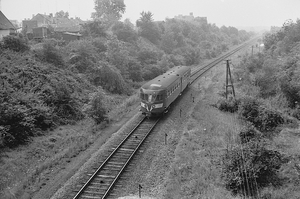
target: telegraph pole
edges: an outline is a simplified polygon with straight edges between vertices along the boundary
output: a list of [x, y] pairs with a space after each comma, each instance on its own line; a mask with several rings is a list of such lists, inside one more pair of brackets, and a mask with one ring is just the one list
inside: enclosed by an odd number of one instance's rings
[[[228, 97], [228, 87], [231, 87], [232, 89], [232, 93], [235, 99], [235, 92], [232, 78], [230, 69], [230, 65], [229, 61], [231, 60], [226, 60], [226, 100]], [[229, 85], [229, 81], [230, 79], [230, 83]]]

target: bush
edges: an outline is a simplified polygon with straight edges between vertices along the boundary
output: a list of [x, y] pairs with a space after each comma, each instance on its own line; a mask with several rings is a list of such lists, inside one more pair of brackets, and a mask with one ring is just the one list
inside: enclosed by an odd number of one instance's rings
[[280, 113], [270, 110], [266, 109], [262, 107], [260, 109], [258, 118], [256, 119], [254, 123], [255, 127], [259, 129], [262, 132], [269, 132], [275, 129], [279, 125], [284, 123], [284, 120]]
[[3, 37], [3, 43], [2, 47], [5, 49], [7, 49], [18, 52], [23, 52], [29, 50], [30, 48], [26, 41], [25, 40], [15, 36], [11, 36], [9, 35], [5, 37]]
[[57, 121], [62, 124], [67, 124], [82, 119], [84, 115], [81, 111], [81, 105], [79, 101], [75, 95], [72, 95], [72, 91], [71, 88], [66, 85], [61, 84], [63, 85], [56, 84], [53, 82], [51, 86], [52, 87], [46, 87], [46, 88], [42, 90], [41, 95], [42, 99], [43, 99], [46, 105], [52, 108], [54, 116], [55, 116]]
[[73, 41], [69, 43], [66, 47], [66, 50], [70, 52], [70, 58], [68, 62], [73, 65], [70, 67], [77, 70], [74, 71], [81, 73], [85, 73], [89, 70], [91, 70], [97, 61], [97, 50], [99, 50], [100, 49], [94, 46], [99, 44], [98, 43], [94, 45], [91, 41], [85, 40], [76, 40], [78, 41]]
[[238, 100], [231, 98], [233, 99], [222, 99], [218, 101], [216, 106], [217, 106], [218, 109], [222, 111], [234, 113], [234, 112], [238, 111], [238, 107], [240, 103], [240, 100]]
[[88, 99], [86, 94], [87, 90], [93, 90], [92, 86], [82, 79], [69, 71], [60, 69], [50, 64], [42, 63], [38, 60], [31, 59], [31, 54], [27, 53], [20, 54], [16, 52], [5, 50], [0, 56], [0, 86], [0, 128], [1, 136], [0, 144], [5, 147], [12, 147], [25, 142], [42, 130], [46, 130], [60, 123], [64, 124], [73, 122], [83, 117], [81, 106]]
[[262, 135], [259, 131], [257, 131], [254, 127], [250, 126], [251, 127], [248, 127], [240, 132], [239, 134], [242, 145], [243, 144], [247, 143], [251, 141], [257, 141], [261, 139]]
[[253, 98], [249, 97], [247, 97], [242, 99], [240, 104], [239, 107], [239, 115], [243, 118], [252, 123], [255, 123], [257, 116], [258, 118], [259, 112], [259, 105], [258, 101]]
[[131, 80], [137, 82], [143, 81], [141, 67], [140, 63], [134, 59], [129, 59], [128, 62], [128, 67], [127, 72], [130, 74], [128, 75]]
[[97, 86], [102, 86], [102, 88], [112, 93], [117, 94], [129, 94], [132, 92], [131, 91], [120, 73], [116, 68], [108, 64], [109, 63], [102, 62], [100, 67], [94, 71], [93, 70], [93, 74], [91, 74], [92, 78], [92, 82]]
[[290, 82], [286, 80], [282, 80], [280, 86], [281, 92], [283, 93], [286, 98], [288, 102], [288, 104], [290, 108], [294, 108], [299, 101], [300, 97], [300, 89], [295, 82]]
[[89, 103], [85, 106], [84, 111], [87, 115], [89, 117], [93, 119], [96, 123], [96, 124], [100, 124], [103, 121], [107, 119], [107, 113], [104, 101], [104, 93], [100, 91], [90, 94], [90, 98]]
[[256, 128], [262, 132], [268, 132], [273, 130], [279, 125], [284, 123], [284, 120], [280, 113], [276, 112], [272, 110], [269, 110], [261, 106], [260, 105], [257, 100], [256, 100], [252, 98], [244, 98], [241, 102], [241, 103], [239, 107], [239, 115], [243, 118], [252, 123]]
[[42, 60], [52, 64], [56, 66], [64, 66], [65, 64], [63, 58], [61, 54], [57, 48], [55, 48], [55, 46], [49, 42], [45, 43], [43, 45], [42, 56], [43, 54]]
[[239, 146], [229, 151], [224, 155], [223, 160], [224, 165], [223, 176], [227, 189], [231, 191], [234, 195], [255, 196], [258, 194], [257, 192], [270, 185], [276, 187], [281, 186], [283, 180], [278, 176], [278, 172], [281, 166], [284, 162], [283, 157], [279, 152], [271, 150], [266, 149], [263, 145], [263, 143], [253, 142], [249, 142], [241, 147]]
[[35, 132], [39, 129], [44, 130], [52, 126], [52, 117], [48, 107], [44, 106], [38, 98], [32, 93], [27, 93], [20, 92], [10, 95], [6, 95], [2, 93], [0, 102], [0, 129], [2, 140], [3, 145], [10, 147], [16, 146], [24, 143], [28, 140], [30, 136], [34, 136]]

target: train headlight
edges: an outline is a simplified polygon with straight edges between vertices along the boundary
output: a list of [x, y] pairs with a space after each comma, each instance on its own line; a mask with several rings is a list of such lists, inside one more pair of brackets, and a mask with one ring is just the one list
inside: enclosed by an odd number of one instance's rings
[[163, 107], [163, 103], [159, 103], [161, 104], [153, 104], [152, 107], [155, 108], [162, 108]]
[[141, 107], [146, 108], [146, 104], [142, 102], [141, 103]]

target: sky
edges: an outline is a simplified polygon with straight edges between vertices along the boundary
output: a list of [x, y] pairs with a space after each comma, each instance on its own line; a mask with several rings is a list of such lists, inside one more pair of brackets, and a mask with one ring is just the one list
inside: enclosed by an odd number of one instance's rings
[[[153, 15], [154, 20], [164, 20], [179, 15], [188, 15], [193, 12], [194, 17], [207, 17], [208, 23], [215, 24], [220, 27], [221, 25], [237, 27], [262, 26], [279, 26], [281, 27], [286, 20], [291, 19], [295, 22], [300, 16], [300, 0], [124, 0], [126, 7], [126, 11], [123, 15], [122, 19], [129, 18], [131, 22], [135, 24], [136, 20], [142, 15], [139, 14], [143, 11], [150, 11]], [[41, 13], [44, 14], [55, 13], [61, 10], [69, 12], [70, 17], [79, 17], [84, 20], [91, 19], [91, 13], [94, 12], [94, 0], [1, 0], [1, 11], [6, 15], [8, 19], [21, 21], [25, 19], [32, 18], [33, 14]]]

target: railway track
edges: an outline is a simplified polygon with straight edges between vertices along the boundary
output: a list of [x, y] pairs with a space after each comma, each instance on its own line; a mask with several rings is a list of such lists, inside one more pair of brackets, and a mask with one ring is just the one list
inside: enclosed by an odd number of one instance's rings
[[[117, 147], [113, 148], [113, 151], [109, 155], [97, 169], [95, 172], [88, 174], [90, 177], [80, 189], [81, 190], [76, 190], [76, 194], [72, 199], [104, 199], [108, 197], [122, 173], [128, 165], [145, 140], [159, 121], [160, 118], [153, 119], [149, 119], [145, 116], [133, 129], [120, 143]], [[238, 51], [243, 48], [249, 45], [253, 40], [251, 41], [234, 49], [234, 50], [218, 58], [204, 67], [197, 69], [192, 72], [192, 79], [191, 84], [197, 80], [201, 76], [217, 64]]]
[[191, 75], [192, 79], [191, 80], [191, 84], [192, 84], [200, 77], [216, 65], [221, 62], [225, 59], [234, 54], [240, 50], [250, 45], [253, 41], [257, 40], [258, 37], [257, 37], [245, 43], [236, 48], [220, 57], [219, 57], [212, 62], [211, 62], [203, 67], [202, 68], [193, 70]]
[[107, 198], [121, 174], [125, 169], [142, 144], [153, 129], [159, 121], [159, 118], [153, 119], [149, 119], [145, 116], [134, 128], [122, 141], [105, 160], [95, 172], [91, 174], [89, 179], [81, 188], [72, 199], [102, 199]]

